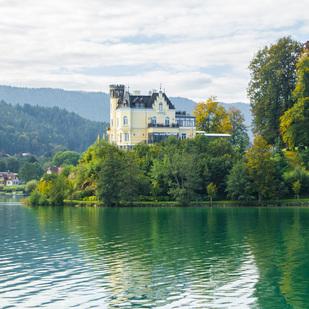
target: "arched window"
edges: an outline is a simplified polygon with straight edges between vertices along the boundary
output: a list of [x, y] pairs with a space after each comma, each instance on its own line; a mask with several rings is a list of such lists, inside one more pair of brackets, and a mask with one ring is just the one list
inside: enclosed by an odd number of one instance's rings
[[165, 126], [169, 126], [170, 124], [170, 119], [171, 118], [167, 117], [165, 119]]
[[159, 104], [159, 111], [162, 112], [163, 110], [163, 104], [161, 101]]
[[124, 126], [128, 125], [128, 118], [129, 117], [125, 116], [123, 118], [123, 124]]
[[157, 120], [156, 116], [153, 116], [152, 119], [152, 124], [155, 125], [157, 124]]

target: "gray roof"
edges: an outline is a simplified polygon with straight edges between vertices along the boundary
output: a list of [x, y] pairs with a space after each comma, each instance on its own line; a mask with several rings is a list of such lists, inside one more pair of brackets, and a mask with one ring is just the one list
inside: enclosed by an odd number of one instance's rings
[[[159, 95], [159, 93], [153, 93], [150, 95], [132, 95], [128, 93], [130, 92], [126, 92], [121, 103], [120, 103], [119, 107], [126, 106], [130, 107], [131, 108], [140, 107], [139, 104], [144, 104], [145, 109], [146, 108], [152, 108], [152, 106], [155, 101]], [[169, 109], [175, 109], [175, 107], [168, 98], [165, 93], [162, 93], [163, 97], [167, 103]]]

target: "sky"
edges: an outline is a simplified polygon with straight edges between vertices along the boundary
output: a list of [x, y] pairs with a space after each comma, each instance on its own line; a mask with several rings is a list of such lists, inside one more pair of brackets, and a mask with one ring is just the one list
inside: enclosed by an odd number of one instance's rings
[[212, 96], [216, 96], [218, 101], [227, 103], [238, 102], [248, 103], [247, 90], [250, 79], [249, 65], [255, 54], [265, 46], [276, 43], [281, 37], [288, 36], [303, 43], [309, 40], [309, 4], [304, 0], [174, 0], [60, 0], [0, 0], [0, 84], [20, 87], [37, 88], [45, 87], [72, 90], [109, 92], [109, 84], [124, 84], [130, 91], [139, 90], [144, 94], [154, 89], [165, 91], [169, 97], [185, 97], [200, 102]]

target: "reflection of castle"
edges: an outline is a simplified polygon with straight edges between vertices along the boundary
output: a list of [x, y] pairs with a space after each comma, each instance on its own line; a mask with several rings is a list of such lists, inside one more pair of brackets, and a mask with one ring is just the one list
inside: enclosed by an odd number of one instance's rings
[[156, 90], [148, 95], [141, 95], [140, 92], [129, 93], [129, 91], [125, 91], [124, 85], [110, 85], [110, 128], [107, 132], [109, 136], [109, 141], [114, 144], [122, 148], [129, 149], [139, 143], [145, 143], [152, 144], [165, 139], [172, 135], [180, 139], [194, 137], [196, 133], [195, 116], [189, 116], [184, 112], [176, 112], [174, 106], [163, 91], [156, 92]]

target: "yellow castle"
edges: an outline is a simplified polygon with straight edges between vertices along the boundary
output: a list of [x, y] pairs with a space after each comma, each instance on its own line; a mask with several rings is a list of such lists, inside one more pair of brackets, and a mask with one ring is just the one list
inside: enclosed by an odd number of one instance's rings
[[151, 144], [162, 141], [172, 135], [181, 140], [184, 139], [194, 137], [196, 133], [195, 117], [188, 115], [184, 112], [176, 112], [175, 107], [164, 93], [160, 90], [159, 92], [155, 91], [150, 92], [149, 95], [141, 95], [139, 91], [136, 91], [132, 94], [125, 90], [125, 85], [110, 85], [110, 127], [107, 131], [109, 138], [109, 142], [115, 144], [119, 147], [125, 149], [130, 149], [135, 145], [139, 143], [144, 143]]

